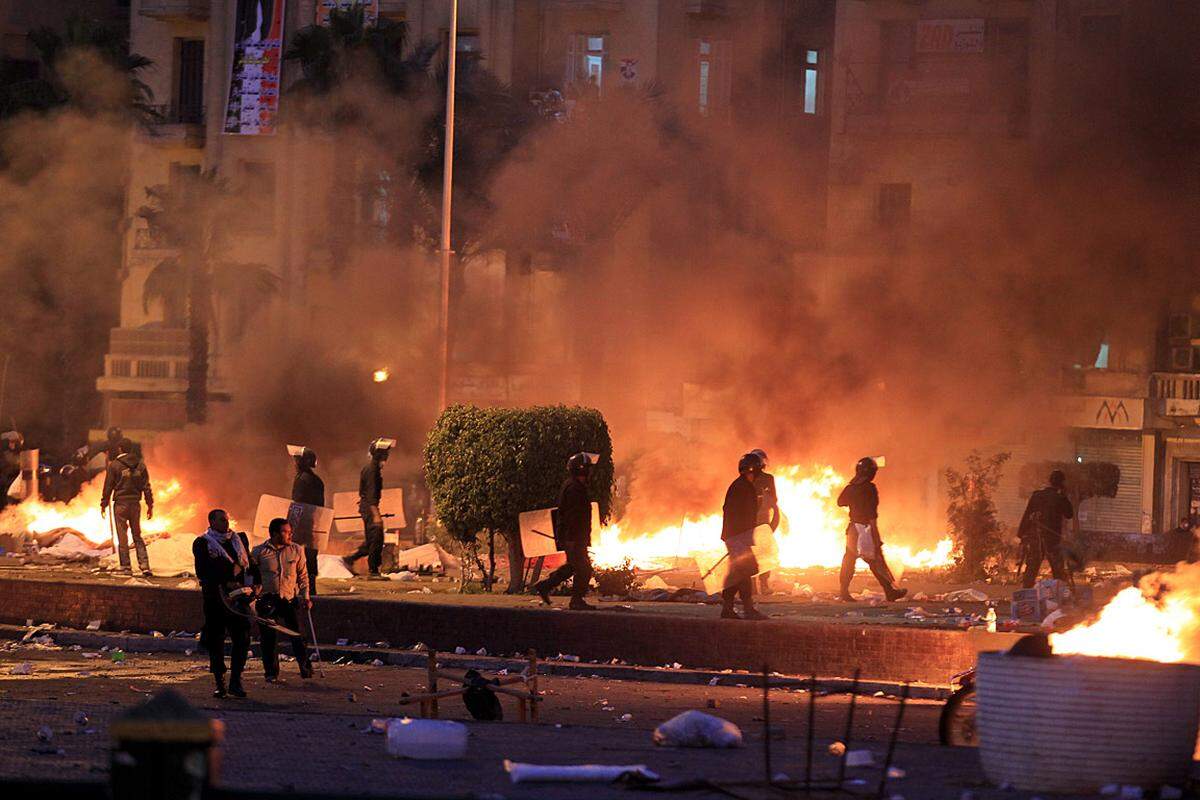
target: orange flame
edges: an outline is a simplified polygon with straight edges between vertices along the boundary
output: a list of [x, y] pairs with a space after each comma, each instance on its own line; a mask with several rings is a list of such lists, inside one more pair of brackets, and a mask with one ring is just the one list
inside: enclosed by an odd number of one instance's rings
[[[836, 497], [846, 480], [829, 465], [806, 470], [798, 465], [773, 469], [783, 521], [776, 533], [781, 566], [795, 568], [840, 566], [845, 547], [846, 511], [836, 506]], [[593, 560], [597, 565], [607, 567], [620, 565], [627, 559], [636, 566], [646, 569], [670, 568], [680, 558], [691, 558], [695, 554], [719, 554], [725, 549], [721, 539], [722, 515], [716, 513], [698, 518], [686, 518], [676, 525], [667, 525], [656, 530], [635, 532], [625, 530], [620, 523], [604, 526], [593, 539]], [[889, 563], [898, 572], [903, 568], [927, 568], [952, 564], [953, 543], [944, 537], [934, 548], [919, 550], [889, 543], [885, 547]]]
[[[29, 499], [6, 509], [0, 514], [0, 531], [27, 531], [34, 534], [46, 533], [58, 528], [68, 528], [78, 532], [91, 543], [101, 545], [112, 542], [109, 520], [100, 515], [100, 501], [103, 485], [103, 473], [84, 485], [80, 494], [68, 503], [50, 503]], [[182, 530], [192, 523], [198, 512], [199, 505], [184, 498], [181, 480], [173, 477], [166, 480], [153, 480], [155, 500], [154, 519], [142, 519], [142, 534], [148, 537]]]
[[1200, 663], [1200, 565], [1181, 565], [1174, 573], [1154, 573], [1142, 579], [1137, 586], [1123, 589], [1103, 608], [1095, 620], [1050, 637], [1054, 653], [1160, 661]]

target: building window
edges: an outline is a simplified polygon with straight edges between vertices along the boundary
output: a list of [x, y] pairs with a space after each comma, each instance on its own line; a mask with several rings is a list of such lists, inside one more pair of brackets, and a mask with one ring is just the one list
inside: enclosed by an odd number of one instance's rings
[[244, 203], [242, 212], [236, 219], [236, 227], [239, 231], [250, 233], [268, 234], [274, 231], [276, 174], [273, 162], [244, 160], [240, 162], [241, 190], [240, 195]]
[[175, 96], [174, 121], [189, 124], [199, 124], [203, 122], [204, 55], [204, 40], [178, 39], [177, 44], [177, 62]]
[[820, 71], [823, 66], [820, 50], [805, 49], [805, 65], [803, 73], [803, 114], [818, 115], [820, 108]]
[[591, 93], [598, 96], [602, 93], [607, 55], [606, 45], [607, 36], [603, 34], [575, 34], [570, 38], [565, 81], [565, 87], [585, 88]]
[[912, 183], [885, 183], [880, 185], [878, 212], [878, 217], [882, 227], [895, 229], [907, 227], [911, 217]]
[[702, 38], [697, 40], [698, 111], [706, 116], [721, 112], [729, 107], [731, 87], [731, 45], [729, 41]]

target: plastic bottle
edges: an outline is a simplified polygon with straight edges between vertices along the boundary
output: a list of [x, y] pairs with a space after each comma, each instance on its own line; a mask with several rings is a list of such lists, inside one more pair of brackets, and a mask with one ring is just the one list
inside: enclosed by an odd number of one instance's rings
[[997, 630], [997, 615], [994, 607], [989, 603], [985, 617], [987, 631], [994, 634]]

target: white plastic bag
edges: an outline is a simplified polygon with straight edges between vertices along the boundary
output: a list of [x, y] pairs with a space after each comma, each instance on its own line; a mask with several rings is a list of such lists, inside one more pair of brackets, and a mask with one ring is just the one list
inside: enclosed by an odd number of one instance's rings
[[658, 781], [660, 776], [643, 765], [538, 765], [504, 760], [504, 767], [513, 783], [532, 782], [612, 782], [626, 775], [634, 775], [646, 781]]
[[742, 734], [738, 726], [724, 719], [695, 710], [690, 710], [680, 714], [661, 724], [654, 730], [653, 737], [654, 744], [662, 746], [726, 748], [733, 748], [742, 746]]
[[853, 526], [857, 533], [857, 543], [856, 541], [858, 555], [865, 560], [870, 561], [874, 560], [876, 557], [874, 538], [872, 534], [872, 526], [868, 524], [853, 523]]
[[389, 756], [428, 760], [462, 759], [466, 754], [468, 737], [466, 725], [452, 721], [400, 718], [390, 720], [387, 724], [387, 738], [386, 745]]

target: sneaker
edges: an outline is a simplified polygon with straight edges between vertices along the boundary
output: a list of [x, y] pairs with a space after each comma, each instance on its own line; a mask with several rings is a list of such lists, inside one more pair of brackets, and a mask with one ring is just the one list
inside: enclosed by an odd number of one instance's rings
[[227, 695], [227, 691], [223, 674], [214, 676], [216, 687], [212, 695], [217, 698], [225, 698]]
[[550, 594], [550, 588], [539, 581], [534, 587], [536, 593], [541, 599], [543, 604], [548, 606], [552, 605]]
[[265, 679], [267, 683], [271, 684], [286, 685], [287, 681], [279, 676], [275, 675], [276, 676], [266, 676]]
[[743, 618], [739, 615], [733, 607], [723, 607], [720, 616], [721, 619], [730, 619], [739, 620]]
[[856, 598], [848, 592], [843, 592], [839, 594], [839, 600], [843, 602], [852, 603], [859, 602]]
[[908, 593], [908, 588], [897, 588], [887, 593], [887, 600], [890, 602], [904, 598]]
[[592, 605], [581, 599], [572, 599], [568, 606], [568, 610], [577, 610], [586, 611], [597, 610], [596, 606]]
[[767, 615], [754, 608], [743, 610], [742, 620], [759, 621], [770, 619]]
[[142, 576], [148, 578], [153, 577], [153, 572], [149, 569], [144, 569], [140, 572]]

